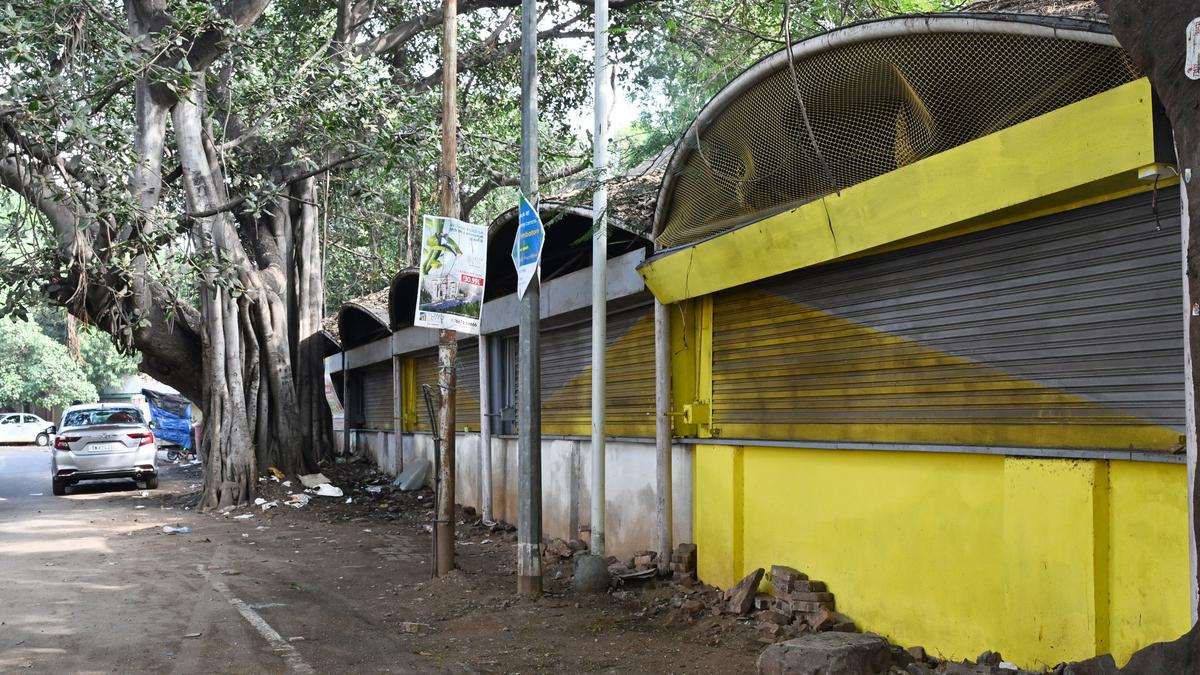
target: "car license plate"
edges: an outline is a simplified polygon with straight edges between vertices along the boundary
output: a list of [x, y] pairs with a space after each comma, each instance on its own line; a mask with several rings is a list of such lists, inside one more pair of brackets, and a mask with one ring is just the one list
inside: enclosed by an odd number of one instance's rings
[[117, 443], [93, 443], [88, 446], [88, 452], [93, 453], [100, 453], [115, 452], [125, 447]]

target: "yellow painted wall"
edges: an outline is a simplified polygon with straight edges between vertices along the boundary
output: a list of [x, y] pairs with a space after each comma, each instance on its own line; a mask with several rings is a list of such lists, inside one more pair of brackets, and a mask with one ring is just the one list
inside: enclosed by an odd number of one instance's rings
[[1189, 627], [1185, 469], [1180, 465], [1082, 460], [1030, 459], [997, 456], [701, 445], [696, 447], [694, 531], [701, 579], [726, 589], [755, 567], [787, 563], [827, 582], [841, 610], [863, 627], [906, 645], [919, 644], [946, 658], [973, 658], [985, 649], [996, 649], [1022, 666], [1050, 665], [1111, 650], [1121, 663], [1140, 645], [1176, 637]]
[[1123, 664], [1132, 653], [1152, 642], [1180, 635], [1190, 628], [1190, 607], [1187, 589], [1188, 551], [1187, 480], [1183, 466], [1113, 461], [1110, 465], [1109, 529], [1110, 559], [1109, 572], [1111, 648], [1119, 664]]

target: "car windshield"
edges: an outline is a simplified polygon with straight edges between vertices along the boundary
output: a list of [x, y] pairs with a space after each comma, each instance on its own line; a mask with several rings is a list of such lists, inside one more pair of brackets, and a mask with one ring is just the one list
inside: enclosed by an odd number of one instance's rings
[[135, 408], [106, 408], [104, 409], [86, 409], [71, 411], [66, 414], [63, 421], [63, 427], [89, 426], [111, 424], [139, 424], [143, 423], [141, 412]]

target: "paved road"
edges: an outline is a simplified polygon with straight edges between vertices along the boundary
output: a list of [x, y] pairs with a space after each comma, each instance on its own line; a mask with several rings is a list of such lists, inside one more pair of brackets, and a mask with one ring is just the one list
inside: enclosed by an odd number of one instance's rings
[[[51, 497], [47, 449], [0, 447], [0, 672], [89, 673], [248, 673], [427, 672], [431, 669], [392, 655], [395, 632], [365, 608], [382, 600], [377, 581], [411, 582], [425, 578], [424, 564], [390, 565], [387, 580], [376, 576], [384, 561], [365, 544], [354, 544], [360, 526], [265, 520], [262, 513], [244, 521], [191, 513], [181, 495], [196, 476], [175, 477], [167, 470], [160, 491], [142, 492], [130, 480], [78, 485], [65, 497]], [[193, 535], [165, 535], [163, 524], [191, 525]]]

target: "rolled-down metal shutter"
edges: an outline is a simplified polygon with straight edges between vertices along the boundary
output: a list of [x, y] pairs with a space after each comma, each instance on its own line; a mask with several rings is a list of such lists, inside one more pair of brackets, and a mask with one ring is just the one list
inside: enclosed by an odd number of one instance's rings
[[390, 430], [394, 428], [393, 409], [394, 397], [391, 360], [354, 371], [360, 381], [361, 403], [361, 428], [375, 430]]
[[1176, 189], [1159, 193], [1157, 225], [1147, 194], [916, 247], [786, 275], [718, 294], [714, 300], [713, 433], [730, 438], [744, 438], [1046, 447], [1167, 449], [1177, 444], [1184, 425], [1184, 403], [1178, 198]]
[[[609, 315], [607, 324], [606, 431], [611, 436], [653, 436], [654, 374], [653, 310], [644, 306]], [[546, 331], [542, 335], [543, 434], [590, 435], [591, 424], [591, 322], [582, 322]]]
[[[457, 364], [456, 415], [455, 430], [478, 432], [480, 427], [479, 408], [480, 402], [478, 349], [472, 337], [471, 342], [463, 341], [459, 343]], [[417, 401], [417, 417], [415, 427], [416, 431], [431, 432], [431, 426], [425, 402], [422, 384], [428, 384], [434, 387], [434, 392], [438, 393], [438, 359], [437, 352], [433, 351], [414, 357]], [[436, 396], [433, 403], [437, 404]]]

